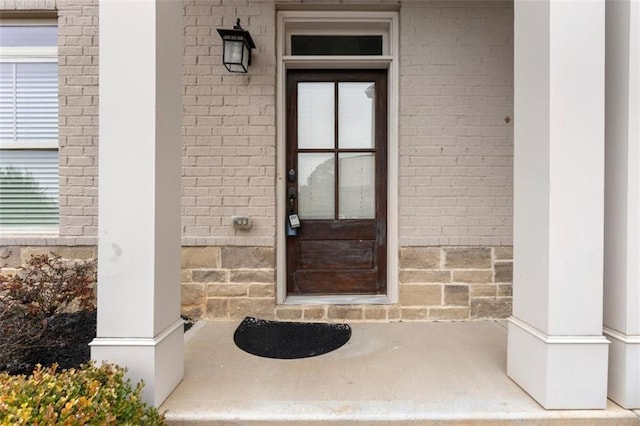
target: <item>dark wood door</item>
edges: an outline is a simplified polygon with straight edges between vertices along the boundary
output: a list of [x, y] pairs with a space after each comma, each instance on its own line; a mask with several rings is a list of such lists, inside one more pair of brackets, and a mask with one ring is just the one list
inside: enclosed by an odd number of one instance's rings
[[287, 77], [287, 201], [288, 211], [300, 217], [300, 228], [287, 227], [287, 286], [290, 295], [386, 294], [387, 178], [387, 70], [310, 71], [306, 70], [289, 70]]

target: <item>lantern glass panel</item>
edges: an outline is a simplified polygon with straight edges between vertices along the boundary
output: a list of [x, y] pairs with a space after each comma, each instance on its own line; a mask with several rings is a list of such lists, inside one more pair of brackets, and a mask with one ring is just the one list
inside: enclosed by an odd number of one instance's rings
[[242, 65], [244, 69], [245, 73], [248, 70], [250, 54], [250, 50], [247, 44], [243, 42]]
[[242, 41], [226, 40], [225, 41], [224, 58], [224, 62], [228, 64], [242, 64], [243, 48], [244, 43]]

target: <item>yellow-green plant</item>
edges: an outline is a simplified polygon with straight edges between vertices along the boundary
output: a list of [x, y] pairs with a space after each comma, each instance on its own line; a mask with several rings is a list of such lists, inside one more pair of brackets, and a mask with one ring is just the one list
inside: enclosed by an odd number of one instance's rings
[[77, 369], [56, 371], [57, 365], [47, 368], [38, 366], [30, 376], [0, 374], [0, 425], [161, 425], [165, 424], [164, 417], [154, 408], [141, 401], [142, 381], [132, 388], [130, 380], [124, 378], [126, 370], [115, 365], [105, 363], [98, 367], [92, 362]]

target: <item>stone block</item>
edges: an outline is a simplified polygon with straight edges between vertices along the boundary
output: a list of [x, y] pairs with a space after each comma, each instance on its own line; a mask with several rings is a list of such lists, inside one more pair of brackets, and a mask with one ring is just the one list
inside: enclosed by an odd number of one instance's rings
[[94, 259], [96, 256], [96, 251], [95, 247], [89, 246], [68, 246], [63, 247], [57, 247], [51, 250], [56, 254], [64, 259], [75, 260], [79, 260]]
[[469, 318], [470, 310], [468, 307], [446, 307], [444, 308], [431, 308], [429, 311], [429, 320], [463, 320]]
[[182, 306], [181, 309], [181, 315], [182, 315], [195, 320], [199, 319], [203, 317], [203, 310], [202, 306]]
[[364, 320], [385, 320], [387, 317], [387, 310], [385, 306], [367, 306], [364, 310]]
[[400, 304], [404, 306], [417, 306], [438, 305], [442, 304], [442, 285], [435, 285], [405, 284], [401, 286], [400, 293]]
[[419, 270], [405, 270], [400, 272], [400, 282], [404, 284], [409, 283], [445, 283], [451, 281], [451, 271]]
[[207, 287], [207, 297], [246, 297], [248, 293], [248, 289], [246, 285], [240, 284], [208, 284]]
[[363, 308], [359, 306], [329, 306], [327, 314], [329, 319], [350, 320], [358, 320], [363, 319]]
[[495, 274], [495, 282], [506, 283], [511, 283], [513, 279], [513, 262], [497, 262], [494, 264]]
[[397, 321], [401, 320], [401, 310], [400, 306], [396, 305], [391, 305], [387, 306], [387, 316], [389, 320], [393, 321]]
[[317, 320], [326, 318], [326, 312], [324, 307], [321, 307], [317, 306], [315, 307], [311, 307], [303, 308], [303, 319], [308, 319]]
[[29, 260], [30, 260], [32, 256], [38, 256], [45, 255], [53, 253], [57, 254], [57, 247], [47, 246], [40, 246], [36, 247], [26, 247], [22, 249], [21, 254], [21, 261], [22, 265], [26, 265]]
[[21, 248], [17, 246], [5, 246], [0, 248], [0, 269], [5, 267], [10, 268], [17, 268], [22, 265], [21, 254]]
[[275, 313], [276, 319], [281, 320], [298, 320], [302, 319], [303, 312], [302, 308], [277, 308]]
[[229, 319], [229, 303], [228, 299], [223, 299], [215, 298], [213, 299], [207, 299], [206, 304], [206, 318], [211, 319]]
[[203, 247], [191, 246], [191, 247], [182, 247], [182, 268], [220, 268], [220, 248], [207, 246]]
[[496, 260], [512, 260], [513, 258], [513, 248], [509, 246], [503, 246], [501, 247], [497, 247], [494, 249], [495, 257]]
[[488, 318], [495, 319], [501, 319], [508, 318], [512, 313], [512, 298], [479, 298], [471, 300], [471, 318], [474, 319]]
[[192, 281], [196, 282], [200, 282], [207, 283], [212, 282], [223, 283], [227, 281], [226, 274], [226, 270], [212, 269], [192, 269], [191, 272]]
[[501, 297], [512, 297], [513, 293], [513, 288], [511, 284], [499, 284], [498, 287], [497, 295]]
[[495, 297], [497, 293], [497, 287], [492, 284], [480, 284], [476, 285], [470, 285], [470, 295], [472, 298], [477, 297]]
[[428, 319], [428, 308], [421, 308], [401, 307], [401, 316], [402, 320], [424, 320]]
[[230, 282], [241, 282], [248, 283], [252, 282], [259, 283], [275, 283], [275, 277], [274, 270], [250, 270], [232, 270], [230, 273]]
[[181, 271], [181, 276], [180, 274], [181, 280], [181, 282], [190, 282], [192, 281], [192, 277], [191, 270], [189, 269], [184, 269], [182, 270]]
[[475, 247], [477, 248], [449, 248], [445, 249], [445, 267], [448, 268], [478, 269], [491, 267], [491, 248]]
[[205, 290], [203, 284], [190, 284], [183, 284], [180, 286], [181, 292], [181, 304], [186, 306], [190, 305], [194, 305], [203, 304], [205, 299]]
[[238, 298], [236, 299], [229, 299], [229, 315], [231, 319], [242, 319], [247, 316], [257, 317], [263, 319], [275, 319], [275, 301], [271, 298]]
[[492, 283], [492, 270], [457, 270], [453, 272], [453, 277], [452, 282], [461, 283]]
[[439, 268], [440, 262], [440, 248], [424, 247], [406, 247], [400, 249], [400, 269], [435, 269]]
[[469, 306], [469, 286], [465, 285], [444, 285], [444, 305], [458, 305]]
[[256, 268], [275, 268], [275, 252], [273, 248], [269, 247], [223, 247], [221, 251], [221, 263], [223, 268], [231, 269]]
[[250, 284], [249, 287], [249, 297], [275, 297], [275, 284]]

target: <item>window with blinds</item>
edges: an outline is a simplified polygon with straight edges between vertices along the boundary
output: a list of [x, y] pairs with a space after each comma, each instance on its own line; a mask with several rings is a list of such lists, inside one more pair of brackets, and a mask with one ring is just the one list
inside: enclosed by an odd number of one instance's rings
[[57, 28], [53, 25], [27, 25], [5, 24], [0, 21], [0, 233], [24, 233], [55, 232], [59, 221], [58, 134], [58, 77], [57, 54]]

